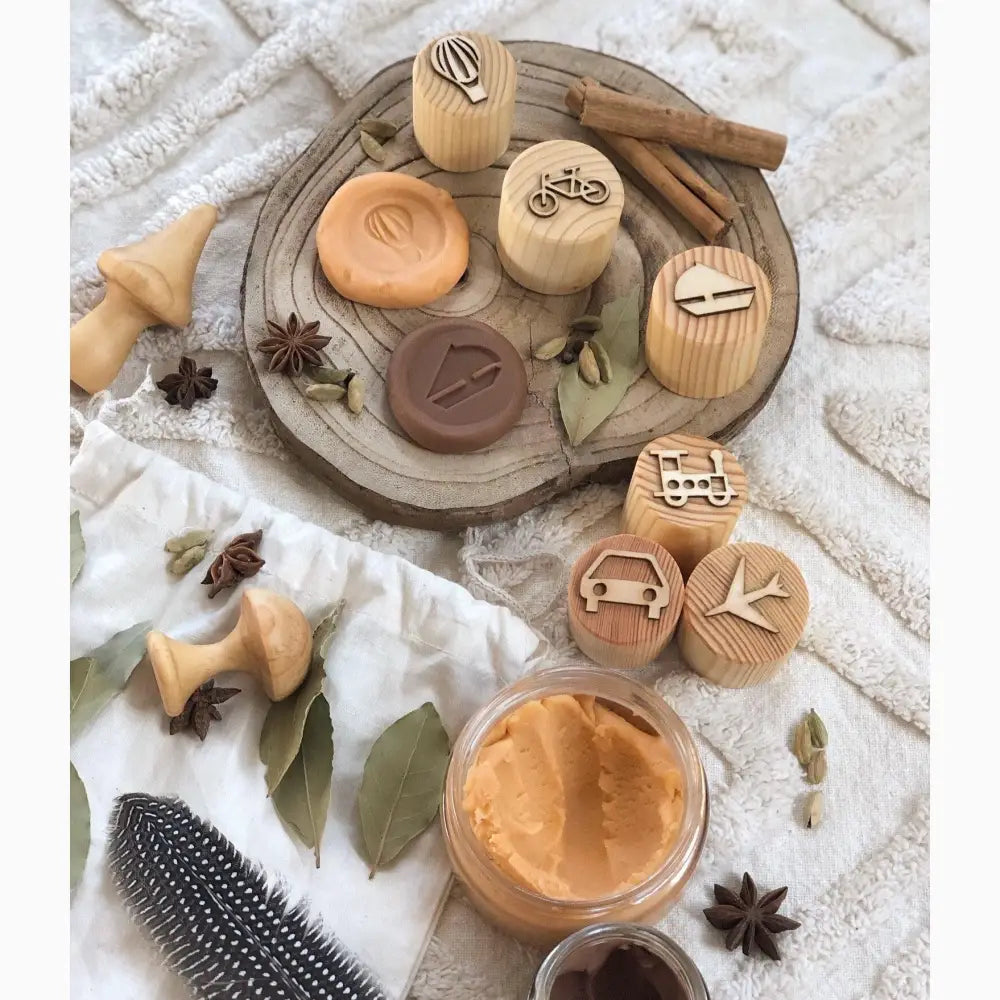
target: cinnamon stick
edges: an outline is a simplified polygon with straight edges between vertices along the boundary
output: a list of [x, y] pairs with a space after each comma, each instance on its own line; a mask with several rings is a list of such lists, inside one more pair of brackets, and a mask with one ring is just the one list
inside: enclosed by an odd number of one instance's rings
[[[708, 242], [713, 243], [722, 237], [729, 228], [730, 223], [722, 218], [683, 183], [640, 141], [631, 137], [600, 129], [594, 129], [598, 136], [655, 188]], [[578, 113], [590, 91], [601, 88], [586, 85], [583, 81], [578, 81], [568, 89], [565, 101], [568, 107]]]
[[621, 93], [606, 87], [586, 87], [579, 121], [584, 125], [599, 130], [607, 130], [636, 138], [669, 143], [754, 167], [775, 170], [782, 161], [787, 145], [787, 137], [781, 134], [704, 114], [672, 108], [638, 96]]
[[724, 220], [731, 222], [737, 214], [737, 206], [731, 199], [710, 184], [681, 156], [672, 147], [665, 143], [643, 142], [663, 165], [714, 210]]

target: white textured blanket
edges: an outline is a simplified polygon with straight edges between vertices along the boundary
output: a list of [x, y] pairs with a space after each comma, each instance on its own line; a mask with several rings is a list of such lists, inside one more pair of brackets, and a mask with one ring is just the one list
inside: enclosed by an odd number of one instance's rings
[[[927, 994], [928, 601], [928, 14], [925, 0], [497, 0], [73, 0], [72, 196], [73, 216], [72, 313], [88, 310], [103, 292], [93, 261], [100, 250], [163, 224], [195, 203], [212, 200], [224, 211], [198, 270], [195, 318], [187, 330], [144, 335], [110, 393], [72, 399], [71, 440], [93, 419], [222, 482], [382, 551], [397, 553], [517, 612], [570, 657], [562, 594], [569, 561], [591, 541], [615, 529], [623, 488], [589, 487], [506, 524], [446, 536], [372, 523], [300, 467], [275, 438], [242, 359], [237, 293], [244, 255], [263, 193], [351, 93], [384, 64], [405, 56], [444, 29], [467, 26], [509, 38], [552, 39], [600, 49], [651, 68], [711, 110], [789, 133], [789, 154], [770, 180], [798, 251], [802, 294], [798, 344], [773, 400], [732, 446], [747, 471], [752, 493], [736, 535], [775, 544], [800, 562], [815, 601], [808, 632], [786, 671], [760, 691], [727, 692], [701, 684], [671, 660], [659, 684], [700, 740], [714, 795], [708, 851], [683, 901], [664, 923], [703, 967], [715, 1000], [921, 998]], [[538, 956], [486, 927], [455, 890], [413, 989], [419, 1000], [523, 1000]], [[783, 937], [780, 965], [729, 955], [700, 915], [715, 881], [734, 882], [746, 868], [766, 887], [789, 883], [787, 909], [804, 927]], [[803, 831], [798, 816], [805, 790], [787, 745], [791, 725], [810, 704], [822, 712], [832, 733], [826, 820], [818, 831]], [[221, 384], [214, 398], [189, 412], [165, 407], [153, 384], [184, 351], [213, 366]]]

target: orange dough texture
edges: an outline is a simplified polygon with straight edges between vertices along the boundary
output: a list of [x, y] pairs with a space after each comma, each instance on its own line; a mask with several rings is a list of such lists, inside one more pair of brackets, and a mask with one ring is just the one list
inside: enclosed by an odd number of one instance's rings
[[546, 896], [564, 900], [589, 900], [621, 892], [644, 881], [663, 863], [675, 841], [683, 812], [683, 780], [664, 739], [644, 732], [591, 697], [566, 694], [531, 701], [514, 710], [489, 734], [468, 774], [462, 804], [476, 836], [494, 863], [518, 884]]

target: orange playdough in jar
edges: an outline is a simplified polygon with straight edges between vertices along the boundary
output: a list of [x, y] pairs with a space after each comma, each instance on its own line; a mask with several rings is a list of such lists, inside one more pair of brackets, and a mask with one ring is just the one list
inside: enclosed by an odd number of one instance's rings
[[684, 811], [683, 780], [665, 740], [642, 729], [589, 695], [560, 693], [521, 704], [498, 723], [483, 742], [466, 777], [462, 806], [474, 833], [493, 863], [517, 884], [553, 899], [586, 900], [613, 895], [643, 883], [663, 864], [677, 838]]
[[413, 308], [426, 305], [452, 289], [468, 266], [469, 228], [449, 192], [406, 174], [384, 171], [365, 174], [348, 180], [332, 196], [320, 216], [316, 236], [318, 256], [325, 276], [339, 293], [350, 300], [381, 308]]

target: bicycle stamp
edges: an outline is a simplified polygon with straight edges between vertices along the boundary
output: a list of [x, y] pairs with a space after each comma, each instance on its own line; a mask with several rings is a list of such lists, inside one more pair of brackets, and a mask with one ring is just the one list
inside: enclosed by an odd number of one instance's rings
[[541, 174], [539, 188], [528, 197], [528, 206], [532, 213], [543, 218], [553, 215], [559, 208], [560, 198], [571, 199], [581, 198], [587, 204], [596, 205], [603, 204], [610, 196], [610, 189], [607, 183], [598, 177], [584, 178], [580, 176], [581, 166], [564, 167], [561, 171], [548, 171]]

